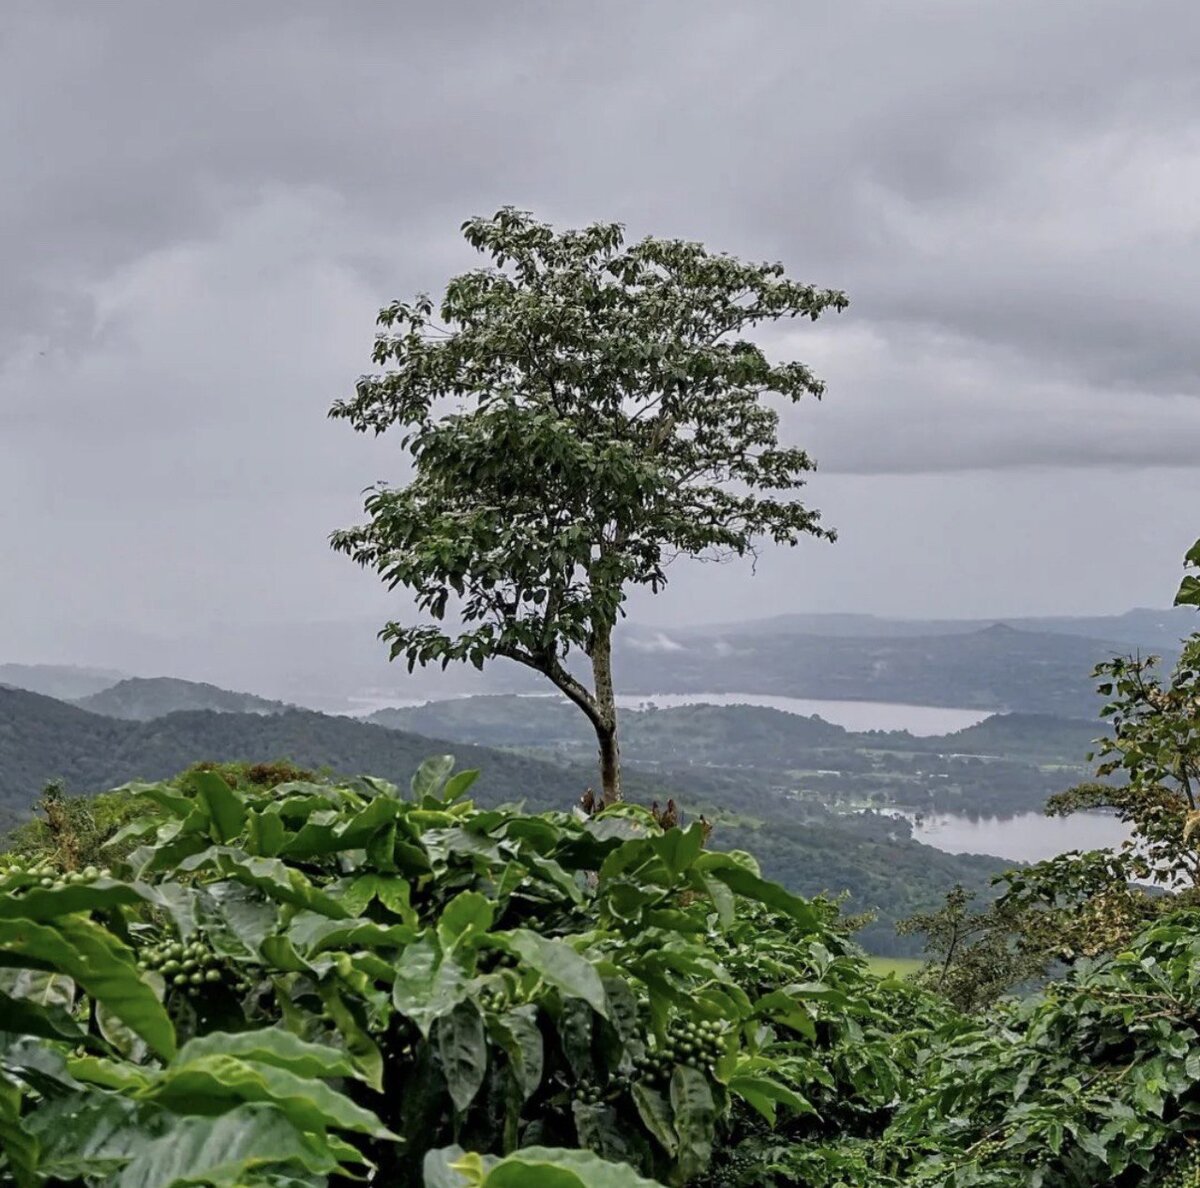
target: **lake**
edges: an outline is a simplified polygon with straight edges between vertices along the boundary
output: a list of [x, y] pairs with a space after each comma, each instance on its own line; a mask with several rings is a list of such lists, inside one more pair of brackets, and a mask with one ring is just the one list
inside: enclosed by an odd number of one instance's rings
[[970, 818], [954, 814], [930, 814], [918, 822], [911, 813], [900, 813], [914, 822], [913, 839], [945, 852], [984, 854], [1026, 862], [1040, 861], [1068, 851], [1118, 847], [1130, 835], [1128, 826], [1112, 815], [1092, 812], [1079, 813], [1066, 817], [1046, 817], [1039, 813], [1029, 812], [1006, 818]]

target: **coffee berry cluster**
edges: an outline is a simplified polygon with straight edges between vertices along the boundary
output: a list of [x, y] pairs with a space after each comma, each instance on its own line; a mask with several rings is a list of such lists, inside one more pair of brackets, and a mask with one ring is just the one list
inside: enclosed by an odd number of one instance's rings
[[711, 1075], [715, 1072], [715, 1065], [722, 1054], [724, 1028], [719, 1022], [711, 1020], [697, 1021], [685, 1019], [673, 1023], [663, 1044], [653, 1049], [648, 1049], [646, 1055], [634, 1060], [635, 1072], [643, 1082], [652, 1087], [664, 1087], [669, 1083], [675, 1066], [681, 1064], [699, 1069]]
[[1200, 1147], [1193, 1147], [1178, 1156], [1165, 1176], [1159, 1183], [1162, 1188], [1200, 1188]]
[[226, 983], [241, 991], [249, 990], [249, 983], [231, 971], [222, 959], [200, 940], [188, 944], [168, 942], [143, 948], [139, 953], [138, 966], [140, 970], [159, 973], [168, 985], [187, 991], [193, 991], [198, 988]]
[[64, 871], [42, 858], [24, 864], [19, 858], [12, 858], [0, 868], [0, 877], [9, 877], [23, 875], [36, 880], [30, 885], [49, 890], [56, 890], [71, 885], [89, 884], [99, 878], [109, 878], [112, 872], [107, 868], [98, 868], [93, 865], [74, 871]]

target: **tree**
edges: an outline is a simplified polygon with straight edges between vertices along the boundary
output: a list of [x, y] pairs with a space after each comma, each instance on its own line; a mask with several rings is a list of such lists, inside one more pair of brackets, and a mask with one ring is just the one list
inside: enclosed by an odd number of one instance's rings
[[[621, 799], [611, 636], [630, 586], [664, 587], [667, 563], [676, 555], [723, 558], [753, 554], [758, 540], [795, 544], [801, 536], [835, 537], [793, 496], [814, 464], [804, 451], [779, 444], [779, 413], [764, 400], [769, 394], [790, 401], [822, 394], [823, 384], [800, 362], [773, 363], [744, 333], [757, 325], [845, 308], [845, 295], [789, 281], [779, 264], [753, 264], [709, 252], [699, 243], [649, 238], [626, 248], [621, 225], [608, 222], [559, 233], [523, 212], [507, 208], [463, 224], [464, 238], [493, 264], [450, 280], [437, 312], [428, 294], [383, 308], [373, 358], [386, 372], [359, 379], [353, 398], [335, 403], [329, 414], [376, 435], [396, 426], [413, 466], [405, 487], [374, 486], [365, 501], [368, 523], [332, 534], [333, 547], [379, 573], [391, 588], [406, 587], [433, 623], [386, 625], [380, 635], [409, 665], [509, 658], [545, 676], [586, 715], [596, 732], [604, 803]], [[568, 666], [572, 650], [587, 658], [590, 676]]]

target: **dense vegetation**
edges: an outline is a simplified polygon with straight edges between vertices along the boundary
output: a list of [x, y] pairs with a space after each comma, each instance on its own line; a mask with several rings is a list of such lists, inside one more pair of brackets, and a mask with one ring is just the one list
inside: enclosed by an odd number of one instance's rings
[[[94, 791], [133, 779], [162, 779], [186, 766], [197, 753], [224, 762], [261, 756], [284, 757], [306, 768], [350, 774], [372, 770], [396, 782], [442, 743], [413, 734], [299, 710], [271, 716], [202, 712], [172, 713], [141, 724], [102, 718], [33, 694], [0, 689], [0, 806], [8, 804], [10, 825], [27, 814], [39, 788], [48, 780], [61, 778], [72, 792]], [[802, 894], [848, 893], [847, 910], [878, 914], [862, 936], [875, 952], [916, 954], [920, 941], [895, 934], [895, 924], [909, 914], [933, 910], [955, 883], [987, 896], [989, 878], [1006, 864], [996, 860], [948, 855], [911, 841], [907, 822], [834, 814], [812, 798], [800, 803], [789, 795], [796, 782], [788, 773], [747, 768], [634, 768], [625, 771], [625, 786], [643, 804], [674, 797], [706, 813], [718, 826], [713, 841], [719, 847], [760, 845], [773, 877]], [[541, 759], [455, 743], [457, 753], [484, 771], [477, 792], [481, 802], [521, 801], [531, 807], [568, 807], [593, 777], [586, 755]]]
[[318, 782], [286, 769], [199, 769], [168, 785], [136, 786], [85, 811], [131, 819], [109, 839], [50, 797], [45, 822], [25, 829], [0, 878], [0, 929], [7, 968], [0, 985], [8, 1035], [0, 1045], [0, 1126], [9, 1176], [24, 1186], [62, 1179], [153, 1188], [193, 1176], [197, 1182], [296, 1185], [348, 1173], [368, 1159], [383, 1184], [458, 1183], [445, 1168], [467, 1149], [500, 1155], [521, 1147], [584, 1147], [672, 1183], [716, 1183], [763, 1159], [762, 1129], [789, 1118], [793, 1161], [833, 1169], [843, 1157], [828, 1148], [834, 1118], [842, 1139], [865, 1140], [885, 1124], [916, 1063], [913, 1045], [888, 1042], [941, 1008], [900, 983], [875, 981], [835, 927], [832, 909], [808, 902], [761, 878], [750, 856], [706, 850], [703, 824], [663, 826], [646, 808], [614, 808], [595, 816], [476, 809], [462, 798], [475, 773], [451, 776], [447, 760], [423, 764], [406, 796], [382, 781]]
[[201, 1183], [266, 1188], [315, 1188], [367, 1172], [370, 1182], [437, 1187], [624, 1188], [653, 1183], [712, 1188], [1143, 1185], [1192, 1182], [1195, 1094], [1200, 1078], [1200, 918], [1189, 909], [1161, 915], [1117, 953], [1082, 961], [1044, 994], [966, 1017], [926, 990], [872, 975], [830, 907], [794, 896], [762, 877], [750, 856], [709, 851], [703, 824], [675, 824], [631, 804], [592, 815], [477, 809], [463, 798], [474, 777], [436, 759], [423, 765], [405, 793], [379, 780], [331, 783], [288, 768], [197, 769], [176, 780], [72, 805], [48, 795], [45, 820], [24, 827], [0, 874], [0, 1008], [0, 1174], [21, 1188], [67, 1183], [109, 1188], [172, 1188]]
[[[820, 805], [849, 807], [894, 806], [913, 810], [1001, 816], [1040, 810], [1049, 795], [1088, 771], [1086, 760], [1099, 730], [1095, 721], [1030, 714], [994, 715], [974, 726], [947, 735], [916, 737], [906, 732], [852, 732], [822, 720], [769, 708], [744, 705], [693, 705], [622, 712], [623, 755], [644, 770], [679, 771], [683, 766], [754, 770], [783, 792]], [[374, 723], [444, 739], [503, 747], [582, 763], [592, 746], [576, 712], [560, 700], [495, 695], [434, 702], [420, 706], [381, 710], [370, 716]]]

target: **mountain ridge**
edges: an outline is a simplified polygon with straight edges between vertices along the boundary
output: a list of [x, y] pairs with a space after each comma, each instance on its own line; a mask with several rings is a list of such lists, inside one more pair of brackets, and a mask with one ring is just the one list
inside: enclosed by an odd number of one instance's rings
[[284, 702], [267, 699], [254, 694], [232, 691], [207, 682], [197, 682], [171, 677], [129, 677], [86, 697], [72, 699], [75, 705], [90, 712], [127, 720], [144, 721], [174, 712], [190, 710], [212, 710], [216, 712], [271, 714], [283, 712], [293, 707]]

